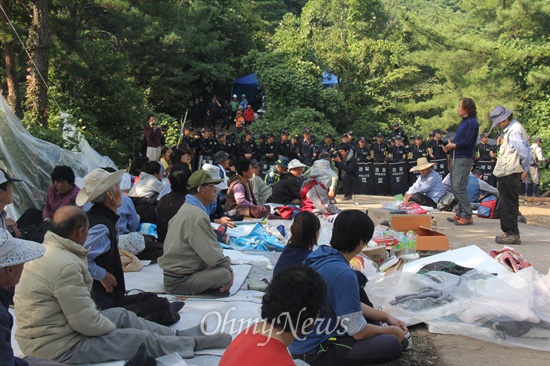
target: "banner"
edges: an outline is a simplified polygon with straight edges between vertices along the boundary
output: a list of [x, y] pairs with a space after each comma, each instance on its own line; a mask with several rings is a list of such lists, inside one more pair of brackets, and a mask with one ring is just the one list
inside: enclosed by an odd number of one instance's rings
[[433, 166], [433, 168], [441, 177], [443, 180], [449, 171], [448, 168], [448, 160], [445, 158], [441, 158], [443, 159], [438, 159], [430, 160], [430, 163], [434, 163], [437, 164]]
[[394, 196], [400, 194], [404, 194], [408, 189], [409, 185], [408, 178], [408, 174], [406, 170], [406, 162], [395, 162], [388, 164], [388, 176], [390, 192], [390, 195]]
[[387, 175], [388, 168], [388, 164], [384, 163], [373, 163], [373, 168], [374, 172], [373, 172], [375, 183], [374, 181], [375, 190], [375, 194], [379, 196], [387, 195], [389, 194], [389, 190], [388, 173]]
[[362, 185], [357, 189], [356, 193], [359, 194], [373, 195], [375, 194], [373, 174], [373, 166], [371, 162], [358, 162], [359, 178]]
[[485, 160], [479, 159], [476, 164], [476, 168], [481, 170], [483, 172], [483, 176], [482, 179], [489, 184], [495, 187], [496, 187], [496, 177], [492, 174], [495, 164], [496, 163], [489, 160]]

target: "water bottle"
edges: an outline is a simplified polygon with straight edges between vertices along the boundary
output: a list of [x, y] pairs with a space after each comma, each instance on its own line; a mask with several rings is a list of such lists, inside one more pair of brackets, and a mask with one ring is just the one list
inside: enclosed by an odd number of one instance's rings
[[411, 230], [409, 230], [406, 235], [406, 239], [407, 245], [406, 250], [406, 254], [414, 254], [416, 253], [417, 243], [417, 235]]

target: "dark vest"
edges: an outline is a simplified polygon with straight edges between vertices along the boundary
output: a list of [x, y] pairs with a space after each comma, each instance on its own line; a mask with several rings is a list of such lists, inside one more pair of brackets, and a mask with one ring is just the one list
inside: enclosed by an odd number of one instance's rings
[[117, 284], [114, 288], [113, 293], [108, 294], [100, 281], [94, 280], [92, 285], [91, 296], [98, 307], [103, 310], [113, 307], [121, 306], [125, 292], [125, 286], [123, 270], [118, 249], [118, 232], [117, 223], [119, 216], [114, 212], [102, 204], [94, 204], [92, 208], [88, 211], [88, 216], [90, 228], [99, 224], [105, 225], [109, 231], [109, 239], [111, 243], [110, 249], [103, 254], [95, 258], [94, 262], [99, 266], [103, 268], [110, 273], [116, 278]]

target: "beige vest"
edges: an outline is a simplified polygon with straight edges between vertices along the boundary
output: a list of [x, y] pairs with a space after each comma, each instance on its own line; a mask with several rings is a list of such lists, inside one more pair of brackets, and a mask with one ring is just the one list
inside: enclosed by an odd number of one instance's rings
[[524, 170], [521, 164], [519, 153], [515, 150], [510, 150], [508, 143], [510, 133], [514, 131], [521, 133], [523, 141], [527, 141], [528, 137], [524, 128], [518, 121], [514, 122], [506, 132], [499, 150], [499, 156], [492, 174], [496, 177], [502, 177], [517, 173], [522, 173]]

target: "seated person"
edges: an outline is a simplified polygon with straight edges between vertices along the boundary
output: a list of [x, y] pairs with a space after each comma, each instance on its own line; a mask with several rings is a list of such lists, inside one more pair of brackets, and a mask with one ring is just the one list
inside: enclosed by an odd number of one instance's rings
[[0, 231], [0, 352], [0, 364], [12, 366], [25, 366], [34, 365], [33, 360], [28, 359], [24, 360], [14, 356], [11, 344], [11, 333], [13, 325], [13, 318], [8, 309], [13, 300], [14, 292], [14, 287], [19, 282], [25, 263], [36, 259], [42, 256], [45, 252], [44, 246], [34, 242], [18, 239], [14, 239], [7, 229], [1, 228]]
[[158, 239], [160, 242], [164, 242], [168, 229], [169, 222], [185, 202], [185, 198], [187, 194], [187, 188], [188, 180], [191, 175], [191, 172], [186, 165], [177, 165], [172, 168], [168, 177], [171, 188], [171, 192], [165, 195], [158, 201], [157, 208], [157, 229]]
[[300, 192], [302, 203], [301, 210], [311, 212], [319, 215], [332, 222], [341, 211], [332, 201], [331, 196], [334, 197], [338, 179], [336, 174], [330, 167], [330, 162], [326, 160], [321, 159], [314, 162], [312, 169], [309, 172], [309, 178], [303, 184]]
[[13, 203], [13, 188], [12, 183], [19, 182], [22, 180], [12, 178], [2, 169], [0, 169], [0, 228], [6, 229], [12, 236], [16, 237], [20, 237], [21, 233], [18, 228], [18, 224], [11, 218], [8, 218], [5, 209], [6, 206]]
[[206, 348], [226, 348], [232, 339], [229, 334], [204, 335], [200, 326], [184, 330], [176, 330], [139, 318], [133, 313], [121, 308], [115, 308], [99, 311], [90, 295], [93, 280], [87, 269], [87, 250], [83, 248], [88, 232], [88, 220], [86, 215], [80, 208], [73, 206], [65, 206], [55, 212], [50, 230], [46, 235], [44, 245], [46, 252], [44, 256], [25, 268], [14, 299], [17, 324], [15, 337], [24, 354], [35, 356], [70, 364], [99, 363], [114, 360], [129, 360], [140, 344], [144, 343], [148, 356], [158, 357], [175, 352], [184, 358], [194, 357], [194, 351]]
[[227, 189], [228, 187], [224, 182], [220, 175], [220, 170], [218, 167], [211, 164], [204, 164], [202, 169], [210, 174], [211, 178], [215, 180], [222, 180], [219, 184], [216, 185], [218, 192], [216, 200], [214, 203], [206, 207], [207, 214], [209, 215], [211, 222], [218, 224], [224, 224], [230, 227], [234, 227], [234, 223], [230, 218], [225, 215], [224, 207], [221, 203], [221, 192]]
[[298, 213], [294, 218], [290, 229], [291, 233], [291, 237], [282, 252], [277, 262], [273, 271], [273, 279], [282, 271], [290, 266], [302, 263], [311, 252], [313, 247], [317, 245], [317, 241], [319, 237], [321, 225], [318, 216], [306, 211]]
[[73, 169], [68, 166], [56, 166], [50, 176], [53, 184], [48, 187], [45, 204], [42, 213], [42, 217], [45, 222], [49, 222], [58, 208], [67, 205], [75, 205], [76, 196], [81, 189], [75, 185], [75, 175]]
[[128, 196], [132, 198], [136, 206], [143, 201], [145, 201], [150, 198], [156, 198], [160, 192], [164, 189], [164, 185], [162, 182], [161, 168], [158, 162], [147, 162], [142, 168], [142, 170], [139, 176], [139, 181], [129, 190]]
[[266, 290], [262, 300], [261, 315], [262, 321], [241, 332], [229, 346], [222, 356], [219, 365], [224, 366], [238, 365], [243, 366], [267, 365], [288, 366], [296, 366], [286, 347], [296, 338], [307, 332], [321, 311], [326, 299], [326, 285], [323, 279], [312, 269], [303, 265], [297, 265], [286, 269], [276, 276]]
[[266, 175], [264, 179], [265, 183], [270, 187], [271, 187], [279, 181], [281, 175], [288, 171], [289, 159], [285, 156], [280, 155], [276, 162], [274, 166], [272, 166], [270, 170]]
[[[315, 324], [315, 329], [300, 339], [296, 339], [289, 347], [293, 357], [303, 360], [313, 366], [322, 365], [358, 365], [388, 362], [400, 358], [402, 354], [402, 344], [407, 328], [403, 322], [383, 311], [377, 310], [361, 302], [357, 278], [349, 263], [365, 246], [372, 237], [374, 230], [374, 223], [365, 213], [357, 210], [348, 210], [339, 214], [334, 223], [333, 231], [330, 243], [331, 247], [322, 245], [310, 254], [304, 262], [318, 272], [328, 285], [328, 305], [323, 308], [319, 317], [320, 321]], [[367, 323], [365, 318], [387, 323], [388, 327]]]
[[186, 201], [169, 223], [167, 235], [164, 242], [164, 255], [158, 259], [159, 266], [164, 270], [164, 287], [169, 293], [187, 295], [206, 293], [217, 297], [228, 296], [233, 282], [233, 272], [230, 258], [225, 256], [210, 223], [210, 219], [205, 208], [215, 202], [218, 191], [215, 185], [220, 183], [222, 179], [214, 180], [206, 171], [200, 170], [193, 173], [188, 181]]
[[300, 192], [303, 181], [302, 175], [303, 169], [308, 167], [306, 165], [301, 163], [298, 159], [293, 159], [288, 166], [288, 172], [281, 174], [280, 180], [273, 186], [272, 193], [272, 203], [299, 205], [301, 204]]
[[428, 162], [427, 158], [422, 157], [417, 159], [417, 165], [410, 169], [411, 172], [416, 171], [420, 172], [416, 182], [409, 188], [404, 197], [404, 203], [414, 202], [420, 205], [436, 208], [440, 198], [444, 195], [444, 188], [441, 177], [432, 167], [435, 163]]
[[232, 217], [237, 215], [241, 215], [245, 217], [252, 217], [257, 218], [270, 217], [270, 210], [263, 206], [257, 204], [250, 181], [253, 175], [253, 171], [251, 161], [247, 159], [240, 159], [235, 165], [237, 174], [230, 178], [229, 183], [229, 187], [227, 192], [225, 208], [228, 216]]
[[[469, 176], [469, 180], [466, 188], [467, 192], [469, 198], [471, 203], [472, 209], [477, 209], [481, 200], [488, 196], [492, 196], [499, 197], [499, 193], [497, 188], [492, 186], [483, 180], [483, 172], [479, 169], [476, 168]], [[445, 176], [442, 182], [446, 194], [452, 193], [451, 188], [451, 182], [450, 173]]]
[[272, 193], [272, 188], [265, 183], [260, 176], [260, 172], [259, 163], [254, 159], [252, 159], [251, 163], [253, 170], [253, 177], [249, 180], [252, 185], [253, 193], [259, 205], [265, 205], [271, 197]]

